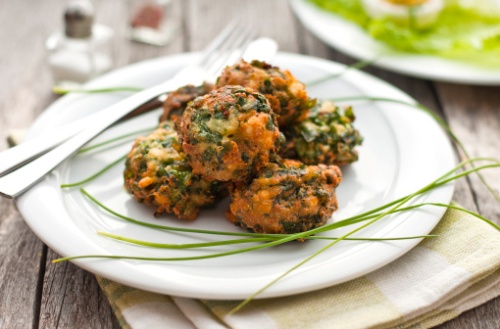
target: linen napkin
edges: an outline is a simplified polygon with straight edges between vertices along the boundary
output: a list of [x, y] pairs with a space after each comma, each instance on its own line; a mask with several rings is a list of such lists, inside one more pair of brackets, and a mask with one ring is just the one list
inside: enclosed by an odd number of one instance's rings
[[[447, 321], [500, 295], [500, 231], [470, 215], [450, 208], [433, 231], [438, 237], [425, 240], [398, 260], [372, 273], [345, 283], [318, 291], [291, 296], [253, 301], [240, 311], [231, 316], [225, 316], [239, 301], [222, 301], [200, 300], [162, 295], [133, 288], [97, 276], [97, 280], [105, 294], [122, 328], [133, 329], [173, 328], [180, 329], [219, 329], [226, 328], [245, 329], [261, 328], [265, 329], [284, 328], [288, 329], [319, 328], [337, 329], [376, 328], [412, 329], [429, 328]], [[9, 136], [9, 144], [15, 145], [21, 141], [23, 134], [17, 131]]]
[[306, 328], [350, 329], [361, 328], [430, 328], [456, 317], [460, 314], [500, 295], [500, 232], [491, 226], [468, 214], [450, 208], [433, 231], [438, 237], [425, 240], [398, 260], [370, 274], [348, 282], [318, 291], [293, 296], [253, 301], [240, 311], [229, 317], [225, 316], [239, 301], [221, 301], [199, 300], [167, 296], [143, 291], [97, 277], [98, 282], [106, 295], [122, 327], [135, 329], [152, 328], [193, 328], [208, 329], [231, 328], [243, 329]]

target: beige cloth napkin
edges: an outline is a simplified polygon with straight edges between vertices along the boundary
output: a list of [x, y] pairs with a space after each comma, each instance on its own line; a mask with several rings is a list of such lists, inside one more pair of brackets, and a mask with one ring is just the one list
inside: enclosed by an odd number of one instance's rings
[[[234, 316], [225, 316], [239, 301], [220, 301], [200, 300], [168, 296], [139, 290], [99, 277], [97, 279], [123, 328], [140, 329], [171, 328], [180, 329], [187, 328], [214, 329], [227, 328], [244, 329], [305, 328], [324, 329], [389, 328], [429, 328], [449, 320], [500, 295], [500, 231], [472, 216], [456, 210], [448, 210], [432, 233], [440, 236], [425, 240], [398, 260], [372, 273], [354, 280], [319, 291], [286, 297], [253, 301]], [[17, 144], [24, 134], [17, 132], [9, 136], [9, 144]]]
[[372, 328], [429, 328], [454, 318], [460, 314], [500, 295], [500, 233], [496, 229], [474, 217], [455, 210], [448, 210], [434, 231], [439, 237], [426, 240], [398, 260], [377, 271], [351, 281], [319, 291], [286, 297], [253, 301], [244, 309], [232, 316], [224, 316], [239, 302], [199, 300], [161, 295], [132, 288], [98, 277], [98, 281], [109, 300], [122, 327], [135, 329], [158, 328], [199, 328], [203, 329], [234, 328], [243, 329], [266, 328], [315, 328], [341, 329]]

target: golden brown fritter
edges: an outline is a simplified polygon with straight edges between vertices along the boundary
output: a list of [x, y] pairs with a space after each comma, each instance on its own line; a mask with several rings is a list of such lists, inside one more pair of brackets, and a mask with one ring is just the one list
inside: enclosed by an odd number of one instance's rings
[[124, 172], [125, 188], [139, 201], [156, 208], [155, 216], [164, 212], [173, 213], [179, 218], [189, 220], [194, 220], [202, 207], [212, 205], [218, 197], [226, 196], [225, 184], [216, 181], [211, 182], [193, 173], [185, 158], [181, 151], [173, 121], [166, 121], [160, 124], [159, 128], [147, 137], [141, 137], [137, 139], [126, 159], [126, 167]]
[[307, 94], [304, 84], [300, 82], [287, 70], [283, 70], [260, 61], [252, 61], [251, 63], [241, 60], [240, 62], [230, 67], [226, 67], [223, 71], [216, 84], [217, 87], [228, 85], [240, 85], [251, 88], [263, 94], [269, 101], [273, 110], [278, 116], [278, 123], [280, 127], [286, 126], [304, 120], [307, 116], [309, 109], [313, 106], [315, 101], [310, 99]]
[[356, 147], [362, 144], [363, 139], [359, 132], [352, 124], [355, 119], [351, 106], [342, 109], [335, 105], [330, 101], [321, 101], [311, 110], [307, 119], [297, 124], [292, 125], [283, 130], [286, 138], [286, 142], [280, 153], [282, 157], [297, 159], [307, 164], [327, 164], [344, 165], [358, 160], [358, 155]]
[[269, 154], [275, 152], [282, 141], [282, 135], [279, 131], [273, 114], [268, 102], [264, 96], [250, 89], [239, 86], [225, 86], [206, 95], [197, 98], [188, 105], [179, 123], [179, 134], [186, 157], [194, 172], [201, 175], [208, 180], [230, 181], [237, 182], [246, 180], [253, 171], [257, 170], [268, 162]]
[[315, 166], [307, 166], [298, 161], [290, 160], [283, 160], [282, 164], [270, 163], [259, 171], [257, 175], [248, 186], [241, 185], [232, 191], [230, 207], [226, 214], [230, 221], [251, 231], [261, 233], [296, 233], [306, 231], [323, 225], [328, 221], [332, 214], [337, 208], [335, 189], [341, 181], [341, 170], [336, 166], [319, 165]]
[[171, 120], [175, 122], [180, 118], [188, 103], [193, 100], [197, 97], [207, 94], [215, 89], [215, 85], [210, 83], [204, 82], [201, 86], [187, 85], [180, 88], [175, 91], [171, 92], [166, 99], [163, 104], [163, 108], [164, 112], [160, 118], [160, 122], [167, 120]]

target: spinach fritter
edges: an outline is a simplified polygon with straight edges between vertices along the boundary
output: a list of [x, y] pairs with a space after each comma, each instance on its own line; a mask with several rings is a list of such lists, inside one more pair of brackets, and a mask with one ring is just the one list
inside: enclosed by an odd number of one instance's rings
[[165, 121], [160, 124], [159, 128], [147, 137], [141, 137], [136, 140], [126, 160], [126, 167], [124, 172], [125, 188], [139, 201], [156, 208], [155, 216], [164, 212], [173, 213], [179, 218], [189, 220], [194, 220], [202, 207], [212, 205], [218, 197], [225, 196], [225, 184], [217, 181], [210, 182], [199, 175], [193, 173], [184, 156], [172, 121]]
[[281, 164], [271, 163], [261, 169], [249, 185], [240, 185], [232, 191], [230, 207], [226, 214], [230, 221], [250, 231], [261, 233], [296, 233], [306, 231], [324, 225], [337, 208], [337, 201], [335, 189], [341, 181], [341, 173], [339, 167], [332, 165], [307, 166], [296, 160], [283, 160]]
[[314, 104], [316, 100], [311, 100], [308, 96], [304, 85], [300, 82], [287, 70], [282, 70], [278, 68], [261, 61], [253, 61], [250, 63], [243, 60], [230, 67], [226, 67], [223, 71], [216, 84], [217, 87], [228, 85], [239, 85], [251, 88], [263, 94], [269, 101], [273, 110], [278, 116], [278, 124], [282, 127], [304, 120], [307, 116], [309, 110]]
[[180, 118], [188, 103], [193, 100], [197, 97], [207, 94], [215, 89], [215, 85], [210, 83], [205, 82], [201, 86], [187, 85], [180, 88], [170, 93], [167, 98], [163, 103], [163, 108], [164, 112], [160, 118], [160, 122], [167, 120], [177, 121]]
[[353, 127], [352, 122], [356, 119], [351, 107], [340, 108], [329, 101], [324, 101], [317, 104], [311, 111], [307, 119], [297, 124], [288, 127], [283, 131], [286, 137], [286, 143], [281, 152], [281, 157], [297, 159], [307, 164], [327, 164], [344, 165], [358, 160], [358, 154], [355, 147], [362, 144], [363, 139], [358, 130]]
[[208, 180], [230, 181], [237, 182], [246, 180], [250, 175], [268, 162], [269, 154], [276, 152], [283, 138], [277, 127], [274, 116], [268, 102], [264, 96], [250, 89], [239, 86], [226, 86], [216, 90], [189, 103], [179, 123], [178, 131], [187, 160], [193, 169], [194, 173], [199, 174]]

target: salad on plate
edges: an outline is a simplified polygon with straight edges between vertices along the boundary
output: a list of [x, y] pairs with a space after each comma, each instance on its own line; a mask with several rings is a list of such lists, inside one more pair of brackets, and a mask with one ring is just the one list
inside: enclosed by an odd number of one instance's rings
[[370, 36], [398, 51], [409, 53], [430, 55], [465, 62], [483, 67], [500, 68], [500, 1], [495, 0], [347, 0], [307, 0], [321, 8], [356, 24], [366, 31]]

